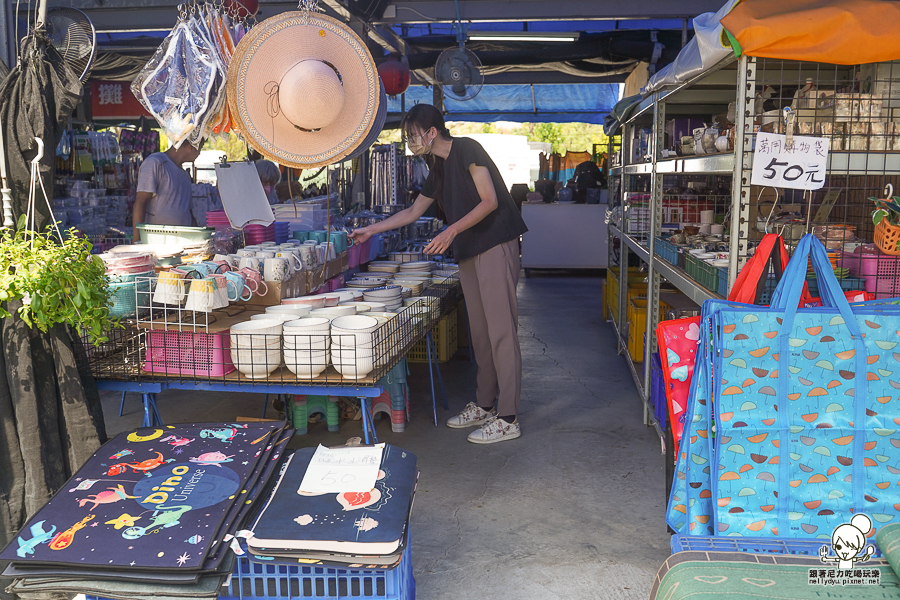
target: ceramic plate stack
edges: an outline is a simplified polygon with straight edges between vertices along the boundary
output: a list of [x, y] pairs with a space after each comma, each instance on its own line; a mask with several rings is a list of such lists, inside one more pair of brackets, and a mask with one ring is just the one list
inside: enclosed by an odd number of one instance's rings
[[347, 287], [352, 288], [362, 289], [364, 290], [384, 286], [388, 280], [382, 277], [364, 277], [360, 275], [352, 279], [346, 283]]
[[412, 272], [424, 272], [430, 275], [431, 272], [435, 269], [436, 265], [433, 261], [413, 261], [411, 262], [405, 262], [400, 265], [400, 274], [404, 274]]
[[113, 255], [123, 253], [151, 253], [155, 255], [160, 265], [164, 265], [181, 264], [183, 249], [181, 246], [137, 244], [135, 245], [121, 245], [110, 249], [108, 254]]
[[268, 241], [275, 242], [275, 224], [267, 226], [257, 225], [246, 225], [243, 229], [246, 245], [254, 245]]
[[412, 296], [420, 296], [429, 281], [427, 278], [402, 278], [398, 277], [393, 280], [394, 284], [399, 285], [410, 290]]
[[126, 276], [134, 276], [140, 274], [149, 274], [153, 272], [155, 263], [154, 255], [149, 252], [120, 252], [118, 253], [109, 253], [99, 255], [106, 265], [106, 274], [113, 279], [119, 279]]
[[224, 209], [219, 211], [211, 211], [206, 213], [207, 227], [213, 227], [218, 230], [223, 229], [232, 228], [231, 224]]
[[401, 263], [397, 261], [373, 261], [369, 263], [368, 268], [369, 272], [388, 273], [393, 274], [400, 271]]
[[384, 311], [393, 312], [402, 307], [402, 288], [398, 285], [391, 285], [382, 287], [370, 289], [364, 292], [364, 300], [367, 301], [383, 303], [385, 306]]

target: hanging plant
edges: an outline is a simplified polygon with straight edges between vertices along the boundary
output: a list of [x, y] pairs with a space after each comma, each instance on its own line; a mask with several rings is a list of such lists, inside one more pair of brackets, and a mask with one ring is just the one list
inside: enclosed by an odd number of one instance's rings
[[22, 214], [16, 230], [0, 231], [0, 318], [11, 317], [4, 304], [18, 299], [23, 302], [17, 313], [27, 325], [45, 332], [55, 324], [64, 324], [84, 330], [93, 344], [108, 341], [103, 332], [117, 322], [109, 316], [111, 295], [108, 287], [109, 281], [103, 261], [91, 254], [92, 244], [85, 238], [79, 237], [70, 230], [61, 233], [62, 239], [49, 226], [44, 233], [33, 232], [26, 227], [26, 217]]
[[894, 196], [889, 199], [881, 199], [870, 197], [869, 200], [873, 201], [877, 207], [872, 216], [873, 224], [876, 225], [880, 224], [882, 220], [887, 219], [888, 224], [896, 226], [900, 225], [900, 197]]

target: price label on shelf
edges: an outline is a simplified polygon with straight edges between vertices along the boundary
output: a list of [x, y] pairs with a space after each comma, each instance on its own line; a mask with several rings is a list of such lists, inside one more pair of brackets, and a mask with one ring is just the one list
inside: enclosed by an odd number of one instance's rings
[[789, 144], [786, 135], [761, 132], [757, 134], [752, 167], [751, 184], [755, 185], [808, 190], [818, 190], [824, 185], [829, 146], [828, 140], [824, 138], [801, 136], [793, 136]]
[[298, 493], [320, 494], [350, 492], [368, 492], [373, 489], [378, 476], [383, 452], [384, 444], [378, 444], [374, 446], [336, 448], [330, 449], [320, 445], [316, 450], [298, 489]]

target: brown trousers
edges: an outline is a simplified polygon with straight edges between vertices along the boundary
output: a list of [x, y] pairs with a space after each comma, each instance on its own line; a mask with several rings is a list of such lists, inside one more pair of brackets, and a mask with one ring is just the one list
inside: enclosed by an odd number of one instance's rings
[[477, 385], [476, 400], [479, 407], [493, 406], [496, 398], [498, 416], [517, 415], [520, 400], [522, 369], [521, 353], [517, 334], [518, 314], [516, 291], [520, 267], [518, 240], [513, 240], [494, 247], [472, 258], [460, 261], [459, 275], [465, 298], [471, 332], [471, 341], [477, 366]]

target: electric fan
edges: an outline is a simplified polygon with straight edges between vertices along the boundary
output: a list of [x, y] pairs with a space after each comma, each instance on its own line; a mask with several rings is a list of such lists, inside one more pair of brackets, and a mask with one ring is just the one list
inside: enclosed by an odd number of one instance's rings
[[74, 8], [60, 7], [47, 10], [45, 23], [48, 36], [55, 49], [59, 52], [66, 63], [78, 76], [83, 85], [89, 77], [94, 58], [96, 45], [96, 37], [94, 28], [90, 20], [84, 12]]
[[447, 49], [440, 54], [435, 66], [435, 77], [442, 87], [445, 94], [455, 100], [463, 101], [473, 99], [480, 91], [484, 81], [481, 62], [475, 54], [460, 44], [460, 46]]

